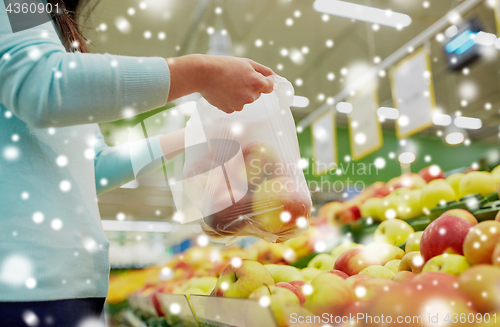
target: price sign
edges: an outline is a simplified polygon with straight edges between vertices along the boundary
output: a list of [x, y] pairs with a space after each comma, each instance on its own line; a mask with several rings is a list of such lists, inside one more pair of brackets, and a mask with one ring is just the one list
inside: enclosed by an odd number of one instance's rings
[[359, 94], [349, 100], [353, 107], [352, 112], [348, 115], [350, 143], [351, 149], [351, 155], [354, 160], [359, 160], [381, 148], [383, 144], [382, 130], [381, 125], [376, 113], [378, 106], [378, 98], [376, 89], [371, 87]]
[[276, 327], [277, 324], [273, 314], [268, 306], [264, 307], [259, 304], [259, 301], [255, 301], [246, 299], [218, 297], [198, 295], [190, 295], [191, 303], [201, 326], [234, 327]]
[[429, 54], [425, 48], [423, 48], [402, 61], [391, 69], [391, 84], [394, 107], [398, 109], [400, 113], [399, 117], [396, 121], [396, 130], [398, 138], [405, 138], [421, 131], [431, 126], [433, 111], [435, 107], [435, 99], [432, 78]]
[[336, 133], [335, 114], [333, 110], [330, 110], [314, 121], [311, 126], [312, 138], [312, 147], [314, 166], [314, 174], [317, 176], [324, 174], [336, 168], [337, 162], [337, 140]]

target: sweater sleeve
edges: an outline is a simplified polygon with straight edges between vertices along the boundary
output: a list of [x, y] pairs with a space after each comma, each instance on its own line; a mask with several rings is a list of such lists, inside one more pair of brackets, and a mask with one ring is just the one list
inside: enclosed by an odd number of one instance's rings
[[4, 5], [0, 3], [0, 102], [17, 117], [33, 127], [40, 128], [57, 127], [117, 120], [162, 106], [167, 102], [170, 83], [169, 67], [163, 58], [130, 57], [105, 54], [71, 53], [66, 52], [51, 22], [17, 33], [12, 32]]
[[117, 146], [110, 146], [106, 144], [100, 129], [97, 125], [94, 146], [95, 157], [94, 161], [95, 171], [95, 181], [97, 194], [103, 193], [125, 184], [133, 180], [137, 177], [134, 171], [134, 165], [137, 170], [138, 166], [142, 168], [149, 164], [148, 168], [140, 173], [146, 174], [161, 167], [161, 161], [155, 159], [161, 158], [164, 155], [161, 149], [160, 140], [160, 135], [155, 136], [138, 142], [127, 142]]

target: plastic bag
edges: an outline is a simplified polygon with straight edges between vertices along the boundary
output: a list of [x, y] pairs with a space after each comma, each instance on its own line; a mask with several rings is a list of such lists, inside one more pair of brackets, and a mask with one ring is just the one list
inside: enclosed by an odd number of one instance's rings
[[[202, 218], [199, 220], [203, 231], [215, 241], [226, 242], [234, 241], [238, 237], [255, 236], [270, 242], [283, 242], [299, 235], [307, 230], [312, 203], [303, 172], [299, 164], [300, 154], [294, 121], [290, 109], [294, 93], [292, 85], [284, 78], [272, 75], [274, 82], [274, 91], [269, 94], [264, 94], [252, 104], [246, 105], [242, 111], [227, 114], [212, 106], [204, 99], [198, 100], [197, 107], [187, 124], [185, 134], [185, 161], [182, 182], [177, 182], [173, 188], [174, 200], [177, 193], [176, 205], [179, 209], [179, 201], [187, 213], [189, 205], [196, 207]], [[178, 200], [181, 192], [183, 201]], [[184, 217], [184, 222], [191, 220]]]

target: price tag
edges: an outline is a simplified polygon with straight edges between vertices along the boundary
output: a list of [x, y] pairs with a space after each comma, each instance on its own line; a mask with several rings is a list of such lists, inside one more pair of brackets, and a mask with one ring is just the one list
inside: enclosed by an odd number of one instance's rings
[[178, 294], [158, 294], [157, 297], [161, 308], [169, 325], [174, 326], [186, 326], [184, 327], [198, 326], [196, 315], [194, 313], [186, 295]]
[[198, 295], [190, 295], [191, 303], [201, 326], [234, 327], [278, 327], [273, 314], [269, 307], [263, 307], [256, 301], [246, 299], [218, 297]]
[[314, 168], [314, 174], [317, 176], [324, 174], [336, 168], [337, 162], [337, 140], [336, 133], [335, 114], [333, 110], [329, 110], [312, 123], [311, 127], [312, 137], [312, 144]]
[[400, 113], [399, 117], [396, 121], [396, 130], [398, 138], [405, 138], [421, 131], [431, 126], [432, 122], [433, 111], [435, 107], [435, 100], [430, 61], [428, 50], [423, 48], [402, 61], [391, 69], [391, 84], [394, 107], [398, 109]]
[[381, 125], [376, 113], [378, 106], [378, 99], [377, 90], [371, 87], [349, 100], [353, 107], [352, 112], [348, 115], [350, 143], [351, 149], [351, 155], [354, 160], [359, 160], [381, 148], [383, 144], [382, 130]]

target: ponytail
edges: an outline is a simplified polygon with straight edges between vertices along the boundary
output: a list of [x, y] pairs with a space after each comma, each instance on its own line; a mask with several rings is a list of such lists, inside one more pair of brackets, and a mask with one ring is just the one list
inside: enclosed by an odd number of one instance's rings
[[64, 46], [68, 52], [80, 51], [80, 52], [84, 53], [88, 52], [87, 45], [88, 42], [80, 31], [77, 22], [77, 16], [80, 3], [80, 0], [47, 0], [47, 2], [52, 4], [54, 8], [58, 7], [60, 12], [52, 14], [52, 18], [56, 25], [60, 34]]

